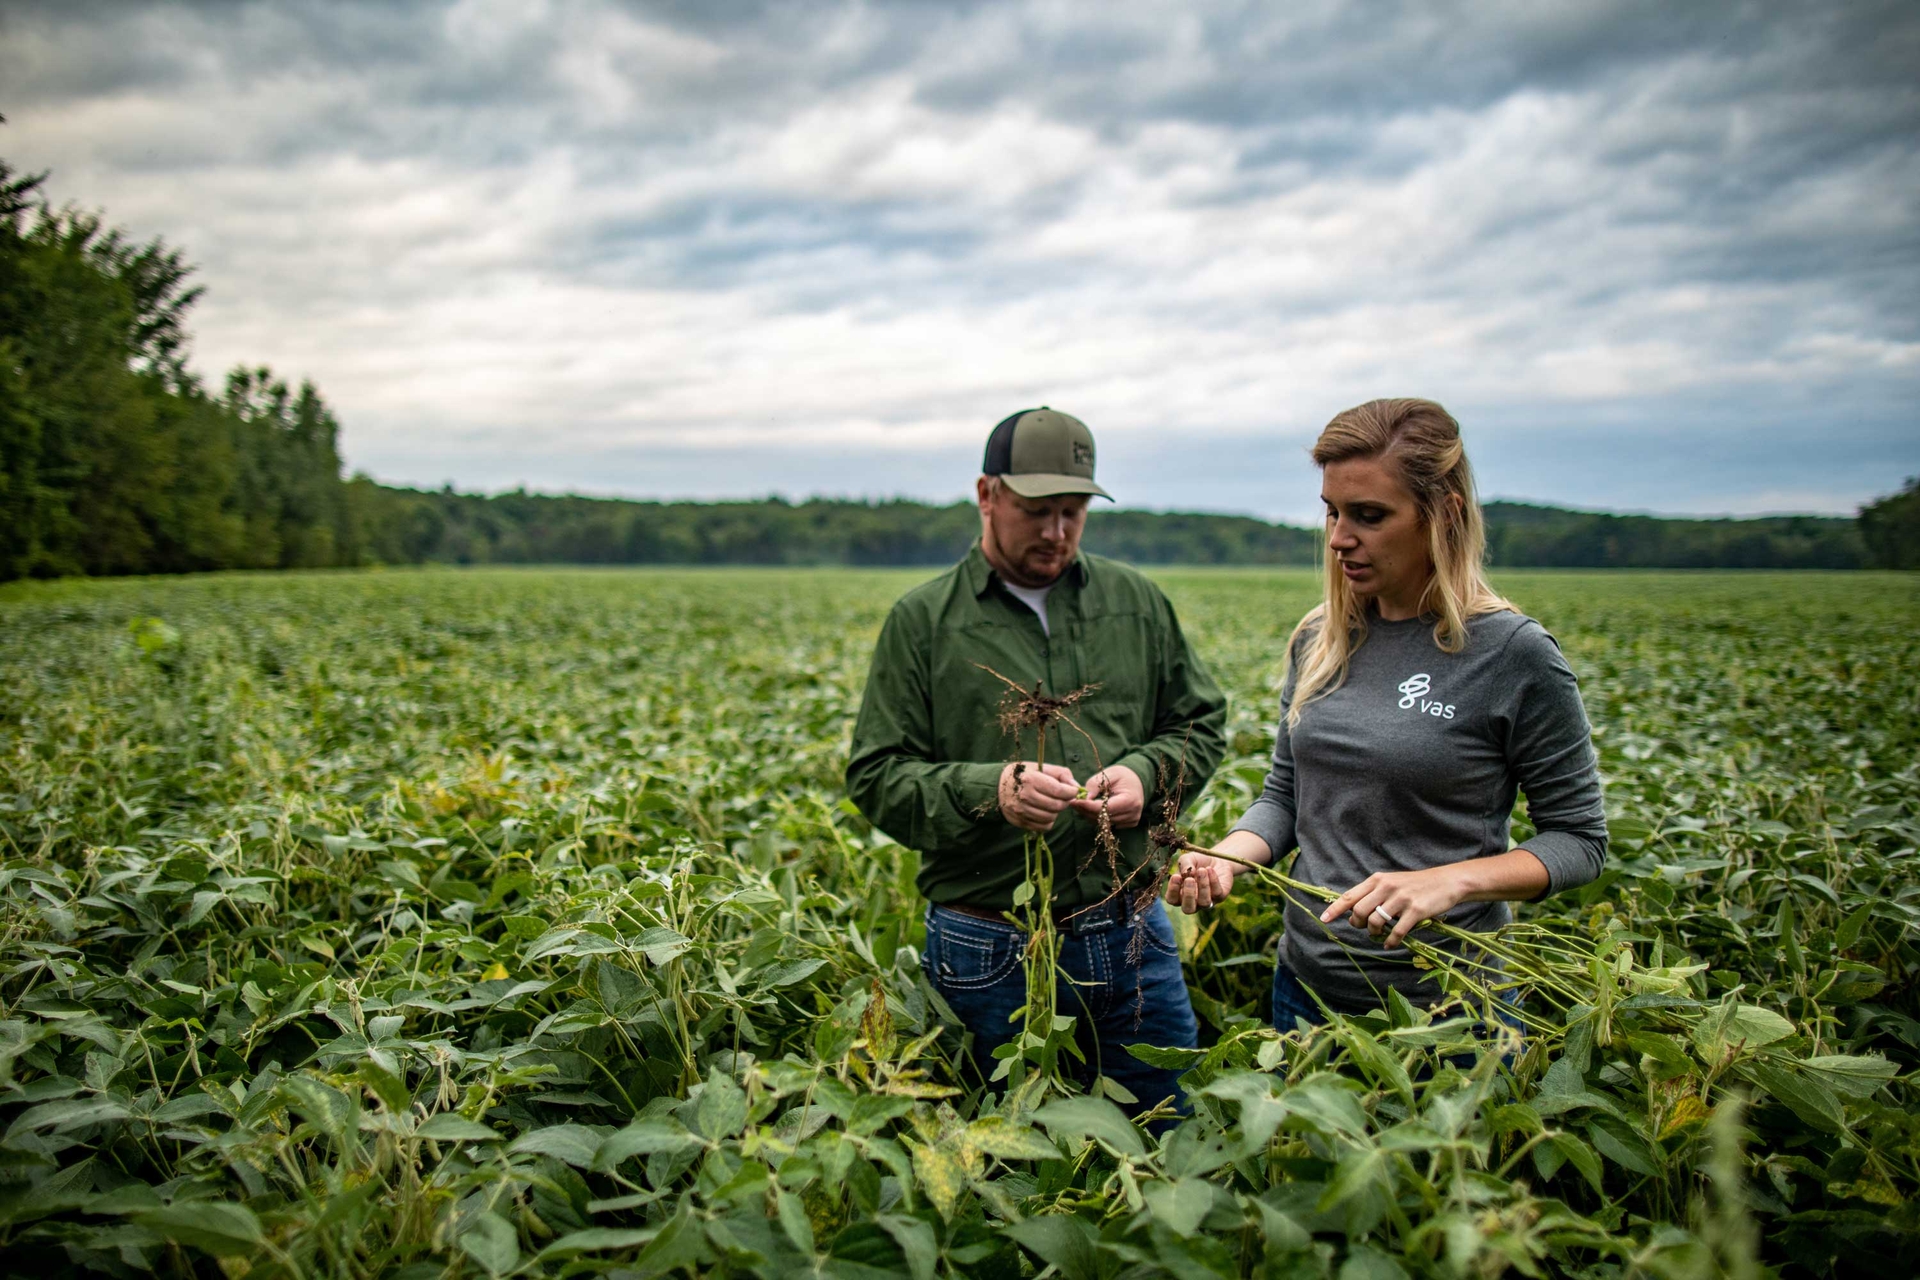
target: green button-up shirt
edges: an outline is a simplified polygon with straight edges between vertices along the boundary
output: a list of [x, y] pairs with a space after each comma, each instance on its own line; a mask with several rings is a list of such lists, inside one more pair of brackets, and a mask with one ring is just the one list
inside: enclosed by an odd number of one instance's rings
[[[1056, 583], [1047, 599], [1048, 631], [1029, 607], [1007, 593], [977, 543], [961, 563], [898, 600], [881, 629], [853, 737], [846, 781], [852, 800], [877, 827], [923, 855], [918, 887], [930, 901], [1005, 910], [1024, 875], [1023, 834], [998, 811], [997, 785], [1006, 761], [1036, 759], [1039, 744], [1032, 728], [1012, 737], [997, 721], [1007, 687], [986, 666], [1031, 690], [1042, 679], [1048, 694], [1065, 694], [1090, 683], [1100, 686], [1071, 709], [1080, 731], [1061, 723], [1048, 732], [1044, 761], [1066, 765], [1082, 782], [1105, 765], [1126, 765], [1148, 791], [1148, 812], [1140, 825], [1118, 832], [1123, 877], [1146, 859], [1148, 827], [1158, 820], [1162, 791], [1185, 768], [1184, 801], [1197, 794], [1223, 756], [1224, 696], [1183, 635], [1171, 605], [1156, 586], [1125, 564], [1082, 553]], [[1069, 808], [1047, 836], [1054, 858], [1056, 903], [1064, 910], [1101, 900], [1113, 889], [1112, 870], [1094, 851], [1094, 822]]]

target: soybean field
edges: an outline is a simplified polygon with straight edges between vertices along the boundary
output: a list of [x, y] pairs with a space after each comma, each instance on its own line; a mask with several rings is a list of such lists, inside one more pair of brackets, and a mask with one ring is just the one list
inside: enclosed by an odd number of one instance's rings
[[[873, 830], [844, 800], [841, 771], [870, 646], [889, 603], [924, 572], [522, 570], [233, 575], [6, 586], [0, 597], [0, 1272], [249, 1277], [607, 1276], [1200, 1277], [1813, 1277], [1906, 1274], [1920, 1239], [1920, 580], [1909, 574], [1500, 574], [1496, 584], [1556, 634], [1581, 679], [1606, 782], [1613, 851], [1599, 883], [1522, 911], [1500, 946], [1525, 993], [1525, 1040], [1482, 1037], [1487, 975], [1449, 974], [1459, 1000], [1278, 1033], [1264, 1019], [1279, 899], [1253, 882], [1180, 932], [1203, 1048], [1137, 1050], [1184, 1069], [1194, 1113], [1158, 1133], [1046, 1070], [989, 1093], [956, 1071], [960, 1034], [920, 973], [916, 855]], [[1156, 572], [1232, 702], [1228, 760], [1185, 817], [1200, 844], [1222, 835], [1262, 782], [1287, 634], [1318, 593], [1310, 571]]]

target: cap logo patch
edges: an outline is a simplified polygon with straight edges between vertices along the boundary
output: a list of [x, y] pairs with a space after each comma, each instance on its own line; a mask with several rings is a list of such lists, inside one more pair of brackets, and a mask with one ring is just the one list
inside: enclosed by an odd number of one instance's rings
[[1093, 452], [1091, 446], [1083, 442], [1075, 441], [1072, 445], [1073, 457], [1075, 465], [1086, 466], [1091, 466], [1093, 461]]

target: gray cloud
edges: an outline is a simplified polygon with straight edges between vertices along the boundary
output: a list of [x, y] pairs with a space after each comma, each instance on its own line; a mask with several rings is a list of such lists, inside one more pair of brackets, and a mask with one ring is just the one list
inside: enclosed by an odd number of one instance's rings
[[54, 191], [189, 249], [210, 289], [197, 320], [202, 366], [261, 361], [316, 378], [343, 415], [350, 462], [399, 481], [568, 486], [639, 493], [959, 493], [983, 431], [1016, 404], [1048, 400], [1084, 413], [1146, 505], [1311, 513], [1300, 448], [1333, 410], [1375, 394], [1435, 394], [1468, 422], [1490, 493], [1669, 510], [1845, 509], [1920, 468], [1920, 434], [1905, 426], [1920, 380], [1920, 13], [1905, 3], [1679, 6], [1644, 3], [1112, 7], [1006, 4], [526, 4], [464, 0], [439, 4], [12, 5], [0, 20], [1, 145], [16, 165], [55, 169]]

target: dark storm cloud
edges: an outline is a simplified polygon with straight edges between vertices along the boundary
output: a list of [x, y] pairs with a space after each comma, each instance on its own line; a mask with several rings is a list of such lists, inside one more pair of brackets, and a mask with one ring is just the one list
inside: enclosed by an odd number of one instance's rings
[[[729, 492], [792, 491], [797, 476], [846, 492], [956, 492], [942, 477], [1011, 403], [1050, 398], [1084, 409], [1113, 447], [1160, 479], [1155, 505], [1216, 505], [1298, 515], [1312, 508], [1253, 471], [1298, 465], [1299, 446], [1334, 408], [1375, 393], [1424, 391], [1487, 427], [1482, 469], [1539, 498], [1589, 502], [1545, 462], [1564, 455], [1609, 503], [1733, 509], [1770, 499], [1839, 510], [1920, 467], [1920, 433], [1901, 434], [1920, 378], [1920, 14], [1911, 4], [1202, 4], [1150, 9], [1049, 4], [534, 4], [466, 0], [434, 4], [11, 5], [0, 17], [0, 95], [10, 160], [55, 169], [55, 191], [190, 249], [211, 288], [198, 324], [206, 363], [265, 358], [316, 376], [344, 411], [353, 461], [394, 478], [674, 491], [701, 474], [731, 476]], [[1649, 480], [1606, 443], [1623, 432], [1667, 460]], [[1745, 455], [1734, 422], [1765, 443]]]

